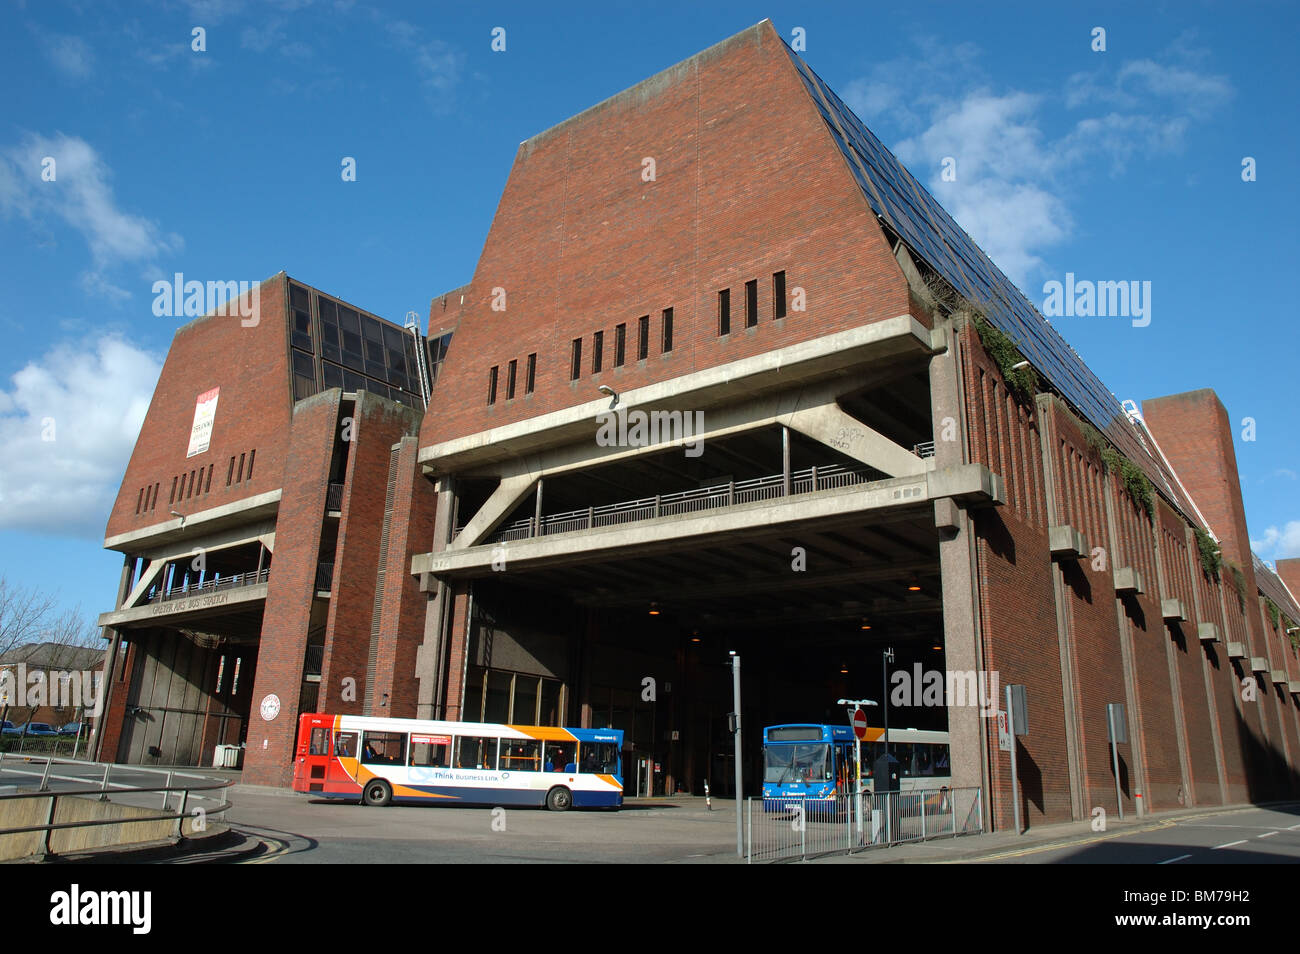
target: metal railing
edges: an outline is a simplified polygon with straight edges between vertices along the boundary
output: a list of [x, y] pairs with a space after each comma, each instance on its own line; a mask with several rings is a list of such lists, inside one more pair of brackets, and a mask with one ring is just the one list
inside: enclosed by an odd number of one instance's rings
[[812, 858], [822, 855], [851, 852], [937, 838], [950, 838], [983, 832], [982, 793], [978, 787], [863, 794], [859, 810], [858, 800], [852, 795], [824, 799], [782, 798], [751, 798], [746, 800], [746, 860], [750, 863]]
[[315, 579], [315, 590], [319, 592], [332, 592], [332, 581], [334, 566], [334, 562], [322, 562], [318, 564]]
[[[49, 801], [44, 824], [0, 829], [0, 836], [45, 832], [35, 852], [39, 857], [51, 853], [50, 839], [53, 832], [60, 830], [174, 820], [173, 837], [180, 838], [183, 834], [183, 825], [186, 819], [196, 817], [199, 810], [189, 808], [191, 793], [221, 791], [221, 801], [214, 806], [202, 808], [204, 818], [224, 813], [230, 806], [226, 790], [235, 783], [235, 779], [216, 779], [185, 775], [176, 771], [137, 766], [122, 767], [133, 772], [166, 773], [165, 784], [160, 786], [140, 786], [110, 781], [114, 763], [89, 763], [82, 761], [25, 755], [20, 757], [0, 753], [0, 773], [4, 771], [5, 762], [21, 762], [27, 765], [44, 763], [38, 788], [34, 791], [0, 793], [0, 802], [13, 800], [43, 798]], [[161, 813], [135, 817], [118, 817], [62, 822], [54, 822], [59, 799], [67, 797], [96, 796], [99, 801], [109, 801], [109, 794], [161, 794]], [[81, 788], [49, 789], [54, 764], [102, 767], [102, 776], [97, 780]], [[197, 783], [174, 785], [178, 774], [188, 778], [198, 778]], [[175, 794], [176, 810], [169, 810]]]
[[186, 586], [174, 587], [164, 591], [155, 591], [146, 597], [145, 602], [149, 604], [190, 598], [267, 582], [269, 575], [269, 567], [261, 570], [235, 574]]
[[[499, 529], [484, 543], [501, 543], [533, 537], [585, 530], [703, 511], [786, 496], [784, 474], [776, 474], [740, 481], [730, 481], [705, 487], [568, 511], [543, 516], [539, 524], [534, 517], [522, 518]], [[790, 477], [790, 496], [851, 486], [869, 482], [874, 472], [870, 468], [828, 465], [791, 472]]]
[[317, 645], [309, 644], [306, 648], [305, 668], [304, 670], [306, 675], [321, 675], [323, 667], [324, 645]]
[[344, 483], [332, 483], [328, 485], [326, 501], [326, 511], [341, 511], [343, 496]]

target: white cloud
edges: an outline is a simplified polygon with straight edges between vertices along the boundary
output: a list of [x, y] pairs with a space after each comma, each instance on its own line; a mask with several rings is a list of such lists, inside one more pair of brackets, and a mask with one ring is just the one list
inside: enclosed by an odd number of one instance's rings
[[72, 79], [80, 80], [88, 78], [93, 73], [94, 59], [93, 52], [84, 39], [76, 36], [47, 33], [37, 33], [38, 39], [46, 58], [62, 73]]
[[[53, 220], [59, 220], [82, 235], [91, 254], [93, 270], [82, 276], [82, 286], [126, 294], [111, 284], [103, 273], [128, 262], [150, 267], [160, 255], [176, 251], [183, 244], [178, 235], [164, 235], [156, 222], [120, 209], [110, 184], [112, 173], [91, 145], [82, 139], [58, 133], [53, 136], [28, 134], [19, 144], [0, 150], [0, 214], [21, 216], [43, 229]], [[55, 180], [43, 181], [42, 174], [46, 157], [55, 159]]]
[[452, 91], [459, 84], [465, 59], [465, 54], [439, 39], [425, 39], [420, 28], [405, 20], [386, 20], [382, 24], [395, 46], [411, 59], [429, 101], [437, 109], [448, 108]]
[[20, 529], [101, 540], [105, 524], [147, 409], [161, 366], [157, 357], [116, 336], [99, 337], [91, 350], [79, 339], [60, 344], [13, 375], [8, 389], [0, 389], [0, 445], [6, 463], [0, 471], [0, 529]]
[[[968, 43], [945, 49], [932, 38], [917, 39], [918, 53], [875, 66], [868, 75], [845, 85], [845, 101], [871, 125], [875, 121], [904, 135], [892, 149], [997, 264], [1023, 290], [1045, 274], [1044, 253], [1073, 235], [1070, 199], [1093, 166], [1106, 167], [1115, 175], [1132, 159], [1181, 151], [1192, 127], [1232, 97], [1232, 87], [1224, 77], [1146, 58], [1071, 76], [1062, 92], [993, 91], [978, 63], [978, 51]], [[1054, 105], [1091, 113], [1074, 119], [1053, 114]], [[943, 181], [943, 159], [955, 159], [956, 180]], [[1175, 46], [1168, 55], [1186, 62], [1195, 57], [1188, 49]]]
[[[939, 111], [930, 126], [918, 135], [899, 142], [894, 151], [913, 171], [932, 170], [927, 184], [936, 198], [1016, 284], [1024, 288], [1031, 274], [1045, 265], [1037, 252], [1066, 239], [1073, 225], [1064, 202], [1038, 183], [1047, 180], [1053, 160], [1033, 119], [1039, 98], [1023, 93], [1000, 96], [978, 91]], [[945, 158], [954, 160], [956, 179], [944, 182], [942, 173]]]
[[1276, 526], [1267, 527], [1261, 539], [1250, 541], [1251, 547], [1262, 559], [1271, 560], [1300, 557], [1300, 520], [1287, 522], [1281, 530]]

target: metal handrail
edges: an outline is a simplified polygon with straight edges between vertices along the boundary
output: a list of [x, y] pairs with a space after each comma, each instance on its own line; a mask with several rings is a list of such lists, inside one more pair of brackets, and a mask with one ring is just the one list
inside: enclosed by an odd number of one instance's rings
[[[535, 517], [522, 518], [502, 527], [486, 542], [499, 543], [536, 536], [542, 536], [688, 513], [785, 496], [786, 475], [781, 473], [613, 503], [587, 507], [543, 516], [538, 527]], [[868, 482], [871, 468], [831, 464], [790, 472], [791, 495], [834, 489]]]
[[146, 598], [145, 602], [149, 604], [183, 599], [220, 591], [265, 583], [269, 578], [269, 566], [259, 571], [251, 571], [207, 581], [190, 586], [174, 587], [165, 591], [160, 591]]
[[328, 484], [326, 502], [326, 511], [340, 511], [342, 508], [342, 504], [344, 484], [342, 482], [332, 483]]
[[[176, 824], [175, 837], [180, 837], [184, 819], [191, 816], [186, 810], [190, 793], [225, 790], [236, 784], [234, 779], [217, 780], [204, 778], [200, 784], [172, 785], [176, 771], [143, 766], [129, 766], [130, 770], [156, 773], [167, 772], [167, 784], [162, 786], [140, 786], [117, 783], [116, 794], [163, 793], [163, 814], [127, 818], [123, 817], [55, 823], [53, 818], [59, 797], [97, 795], [101, 801], [108, 800], [111, 769], [115, 763], [89, 763], [78, 760], [45, 757], [43, 761], [45, 766], [39, 786], [35, 791], [0, 793], [0, 801], [36, 798], [48, 798], [50, 803], [46, 824], [0, 829], [0, 835], [21, 834], [44, 831], [46, 835], [37, 852], [41, 856], [50, 853], [49, 839], [53, 831], [58, 830], [116, 824], [174, 820]], [[49, 790], [50, 770], [54, 764], [104, 766], [104, 774], [99, 783], [88, 787], [57, 790]], [[203, 808], [204, 817], [224, 813], [230, 806], [228, 797], [223, 793], [222, 800], [214, 808]], [[182, 792], [176, 812], [166, 812], [172, 792]], [[40, 760], [39, 756], [20, 756], [21, 761], [29, 763]], [[4, 767], [4, 753], [0, 751], [0, 768]]]

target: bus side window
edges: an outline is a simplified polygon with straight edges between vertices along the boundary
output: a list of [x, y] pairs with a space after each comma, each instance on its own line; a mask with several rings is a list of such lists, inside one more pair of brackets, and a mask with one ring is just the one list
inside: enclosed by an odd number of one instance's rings
[[561, 741], [547, 741], [544, 748], [544, 770], [556, 772], [576, 772], [576, 743]]
[[339, 732], [335, 734], [334, 749], [334, 753], [335, 757], [347, 758], [356, 758], [356, 750], [357, 732], [349, 732]]
[[309, 751], [309, 755], [315, 756], [328, 755], [328, 735], [329, 729], [318, 727], [312, 729], [310, 738]]

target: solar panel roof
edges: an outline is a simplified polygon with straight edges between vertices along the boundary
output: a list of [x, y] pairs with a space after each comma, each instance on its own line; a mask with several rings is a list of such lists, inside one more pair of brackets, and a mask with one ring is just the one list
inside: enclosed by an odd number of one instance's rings
[[1108, 437], [1120, 452], [1140, 466], [1158, 489], [1187, 517], [1192, 511], [1162, 460], [1151, 452], [1137, 427], [1129, 420], [1119, 402], [1066, 341], [919, 182], [805, 62], [787, 46], [787, 51], [871, 208], [908, 247], [962, 295], [984, 311], [989, 322], [1012, 339], [1033, 366], [1084, 418]]

